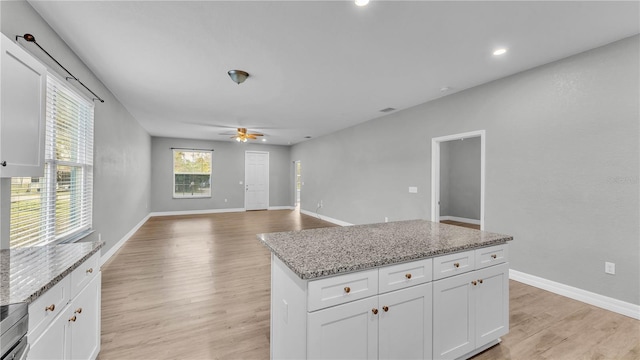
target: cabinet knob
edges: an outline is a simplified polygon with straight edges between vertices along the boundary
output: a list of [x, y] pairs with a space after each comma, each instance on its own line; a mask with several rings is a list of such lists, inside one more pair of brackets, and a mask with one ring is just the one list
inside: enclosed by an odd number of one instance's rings
[[484, 280], [480, 279], [477, 281], [481, 284], [484, 282], [482, 281]]
[[460, 263], [457, 262], [453, 264], [455, 268], [459, 268], [460, 267]]
[[404, 276], [408, 279], [411, 279], [412, 276], [411, 273], [408, 273]]
[[378, 309], [377, 308], [373, 308], [372, 311], [373, 314], [376, 315], [378, 314]]
[[388, 306], [383, 306], [383, 308], [382, 308], [384, 312], [388, 312], [389, 308]]
[[86, 270], [86, 273], [92, 273], [93, 272], [93, 268], [90, 268]]
[[82, 308], [80, 307], [77, 309], [76, 309], [74, 313], [78, 313], [78, 314], [82, 313]]
[[491, 257], [491, 258], [496, 259], [497, 257], [497, 255], [496, 254], [492, 254]]
[[75, 322], [77, 318], [76, 317], [75, 315], [70, 318], [69, 319], [70, 322]]
[[346, 294], [350, 293], [351, 290], [350, 287], [348, 287], [348, 286], [344, 288], [345, 293], [348, 293]]
[[54, 311], [55, 309], [55, 304], [52, 304], [48, 306], [45, 309], [45, 311]]
[[1, 165], [4, 167], [6, 167], [7, 163], [6, 161], [2, 161], [0, 164]]
[[475, 281], [470, 282], [475, 286], [477, 285], [477, 282]]

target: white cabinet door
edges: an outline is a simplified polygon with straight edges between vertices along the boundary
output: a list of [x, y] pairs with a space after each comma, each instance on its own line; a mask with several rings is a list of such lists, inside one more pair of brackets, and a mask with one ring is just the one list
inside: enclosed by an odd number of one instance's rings
[[[378, 298], [374, 296], [368, 298], [313, 312], [308, 314], [307, 355], [308, 359], [378, 359], [378, 318], [380, 314], [377, 308]], [[378, 314], [374, 314], [374, 308]]]
[[69, 343], [68, 339], [69, 335], [68, 326], [69, 319], [66, 315], [67, 309], [65, 308], [61, 314], [50, 324], [38, 339], [29, 339], [30, 345], [30, 349], [28, 353], [28, 360], [64, 360], [69, 358]]
[[2, 34], [0, 46], [2, 51], [1, 55], [0, 96], [1, 101], [0, 124], [0, 177], [6, 177], [24, 176], [29, 177], [40, 177], [44, 175], [44, 149], [46, 94], [46, 67], [7, 37]]
[[474, 343], [475, 315], [475, 305], [473, 301], [473, 286], [472, 281], [476, 281], [476, 272], [471, 272], [433, 282], [433, 358], [438, 359], [455, 359], [475, 349]]
[[431, 305], [432, 301], [432, 284], [428, 283], [384, 294], [379, 296], [379, 359], [430, 359], [432, 355], [431, 343], [432, 339]]
[[69, 323], [71, 348], [70, 358], [87, 360], [96, 358], [100, 349], [100, 315], [101, 283], [101, 274], [99, 273], [94, 278], [79, 294], [73, 301], [70, 306], [69, 311], [75, 320]]
[[475, 346], [479, 347], [499, 338], [499, 337], [507, 334], [509, 329], [509, 303], [508, 262], [503, 264], [486, 268], [476, 272], [477, 284], [474, 288], [476, 309], [476, 329]]

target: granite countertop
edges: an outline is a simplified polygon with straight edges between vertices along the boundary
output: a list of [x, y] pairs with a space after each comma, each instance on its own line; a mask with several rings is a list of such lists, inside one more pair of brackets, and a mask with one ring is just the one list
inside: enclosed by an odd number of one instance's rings
[[399, 263], [503, 243], [513, 240], [512, 236], [493, 233], [423, 220], [411, 220], [376, 224], [323, 228], [289, 232], [258, 234], [258, 239], [302, 279], [311, 279]]
[[0, 250], [0, 306], [18, 302], [24, 302], [31, 303], [43, 293], [52, 287], [95, 253], [105, 244], [101, 242], [83, 242], [70, 244], [48, 245], [37, 247], [30, 247], [7, 250]]

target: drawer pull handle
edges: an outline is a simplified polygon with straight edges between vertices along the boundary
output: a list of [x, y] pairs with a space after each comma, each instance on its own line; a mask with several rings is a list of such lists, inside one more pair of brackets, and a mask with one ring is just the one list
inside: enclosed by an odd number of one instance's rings
[[69, 319], [70, 322], [75, 322], [77, 318], [76, 317], [75, 315], [70, 318]]
[[477, 285], [477, 282], [475, 281], [470, 282], [475, 286]]
[[76, 309], [74, 313], [78, 313], [78, 314], [82, 313], [82, 308], [80, 307], [77, 309]]
[[404, 276], [408, 279], [411, 279], [412, 276], [411, 273], [408, 273]]
[[455, 268], [459, 268], [460, 267], [460, 263], [457, 262], [453, 264]]
[[378, 314], [378, 309], [377, 308], [373, 308], [372, 311], [373, 314], [376, 315]]
[[491, 257], [491, 258], [496, 259], [497, 257], [497, 255], [496, 254], [492, 254]]
[[480, 279], [477, 281], [481, 284], [484, 282], [482, 281], [484, 280]]
[[93, 268], [90, 268], [86, 270], [86, 273], [93, 273]]
[[345, 293], [348, 293], [346, 294], [350, 293], [351, 290], [350, 287], [348, 287], [348, 286], [344, 288]]
[[383, 308], [381, 308], [385, 311], [383, 312], [388, 312], [389, 311], [389, 307], [387, 306], [383, 306]]
[[54, 311], [55, 309], [55, 304], [52, 304], [48, 306], [45, 309], [45, 311]]

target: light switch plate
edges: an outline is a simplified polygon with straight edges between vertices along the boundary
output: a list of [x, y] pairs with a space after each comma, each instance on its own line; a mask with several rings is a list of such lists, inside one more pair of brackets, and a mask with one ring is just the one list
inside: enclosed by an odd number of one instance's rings
[[418, 193], [418, 188], [416, 187], [409, 187], [409, 193]]
[[607, 262], [605, 262], [605, 273], [615, 275], [615, 263]]

